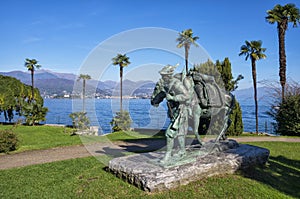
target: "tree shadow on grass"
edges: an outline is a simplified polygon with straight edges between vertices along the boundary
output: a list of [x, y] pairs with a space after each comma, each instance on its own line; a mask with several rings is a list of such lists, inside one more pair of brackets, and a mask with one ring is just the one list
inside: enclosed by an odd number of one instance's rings
[[276, 157], [270, 156], [268, 162], [266, 166], [262, 168], [263, 167], [250, 168], [242, 172], [245, 177], [253, 179], [263, 183], [270, 186], [275, 189], [286, 194], [296, 198], [300, 198], [300, 161], [296, 160], [292, 160], [287, 158], [283, 156], [278, 156]]

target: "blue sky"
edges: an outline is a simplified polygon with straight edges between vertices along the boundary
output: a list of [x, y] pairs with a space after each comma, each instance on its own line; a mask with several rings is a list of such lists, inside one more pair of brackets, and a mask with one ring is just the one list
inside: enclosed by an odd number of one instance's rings
[[[278, 42], [276, 26], [269, 24], [265, 21], [266, 11], [273, 8], [275, 4], [295, 3], [298, 8], [300, 1], [263, 1], [259, 0], [247, 1], [230, 0], [226, 1], [217, 0], [207, 1], [170, 1], [164, 0], [160, 1], [146, 0], [109, 1], [101, 0], [48, 0], [43, 1], [25, 0], [1, 0], [0, 5], [0, 23], [1, 29], [0, 36], [0, 71], [25, 70], [24, 63], [25, 58], [36, 58], [44, 69], [49, 69], [56, 72], [79, 73], [83, 64], [95, 48], [105, 41], [123, 32], [137, 28], [152, 27], [163, 28], [177, 32], [190, 28], [194, 30], [194, 35], [199, 36], [198, 42], [213, 60], [223, 60], [226, 56], [230, 59], [234, 76], [241, 74], [246, 78], [240, 82], [240, 88], [247, 88], [252, 86], [250, 61], [245, 61], [243, 57], [238, 56], [239, 51], [245, 40], [262, 40], [266, 51], [267, 59], [258, 61], [257, 66], [258, 80], [278, 80]], [[287, 77], [300, 81], [299, 71], [300, 57], [300, 42], [299, 38], [300, 27], [296, 28], [289, 27], [286, 36], [287, 70]], [[168, 63], [173, 61], [172, 56], [163, 56], [167, 53], [151, 52], [147, 50], [135, 53], [128, 51], [132, 63], [126, 70], [131, 71], [130, 67], [136, 67], [140, 65], [147, 66], [155, 62], [156, 69], [165, 64], [185, 64], [183, 59], [174, 58], [174, 63]], [[118, 67], [110, 67], [101, 79], [111, 79], [118, 78]], [[140, 70], [138, 77], [143, 80], [149, 78], [149, 73]], [[191, 48], [191, 53], [196, 52], [195, 48]], [[171, 38], [176, 46], [175, 38]], [[134, 75], [128, 73], [128, 77]], [[111, 60], [111, 56], [106, 59]]]

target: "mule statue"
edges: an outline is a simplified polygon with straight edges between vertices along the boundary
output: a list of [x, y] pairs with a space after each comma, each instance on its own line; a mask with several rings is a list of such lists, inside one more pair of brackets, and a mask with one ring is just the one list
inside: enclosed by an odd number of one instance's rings
[[174, 146], [174, 139], [177, 137], [180, 149], [177, 156], [182, 157], [186, 155], [185, 143], [185, 139], [189, 126], [191, 120], [191, 126], [196, 137], [201, 147], [203, 143], [200, 138], [199, 131], [199, 125], [202, 120], [210, 121], [209, 118], [221, 112], [223, 113], [223, 125], [215, 141], [216, 142], [225, 137], [225, 133], [231, 122], [229, 118], [230, 113], [234, 105], [234, 96], [230, 93], [228, 93], [219, 88], [213, 77], [201, 74], [196, 71], [191, 71], [187, 74], [181, 73], [174, 74], [175, 69], [177, 66], [166, 65], [159, 73], [161, 74], [162, 78], [157, 82], [151, 97], [151, 104], [154, 106], [158, 106], [166, 97], [168, 109], [168, 115], [170, 119], [170, 123], [165, 133], [167, 141], [167, 148], [165, 156], [161, 163], [167, 163], [172, 155], [172, 150]]

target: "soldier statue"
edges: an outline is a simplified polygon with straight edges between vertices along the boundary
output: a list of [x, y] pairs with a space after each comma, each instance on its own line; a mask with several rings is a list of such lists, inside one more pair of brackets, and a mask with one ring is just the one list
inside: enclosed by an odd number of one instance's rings
[[174, 76], [174, 71], [177, 66], [166, 65], [160, 72], [161, 78], [159, 81], [160, 87], [163, 87], [166, 97], [169, 110], [170, 123], [165, 133], [167, 141], [167, 148], [165, 156], [162, 161], [163, 163], [168, 162], [172, 154], [174, 143], [175, 138], [179, 139], [178, 140], [180, 150], [177, 154], [180, 158], [186, 154], [185, 144], [185, 140], [186, 134], [188, 130], [188, 122], [191, 102], [191, 95], [193, 95], [193, 81], [187, 77], [183, 77], [183, 75], [178, 76]]

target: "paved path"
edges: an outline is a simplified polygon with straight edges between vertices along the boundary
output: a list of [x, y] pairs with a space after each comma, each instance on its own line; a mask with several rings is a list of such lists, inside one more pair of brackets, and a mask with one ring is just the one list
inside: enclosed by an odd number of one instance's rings
[[[140, 151], [147, 151], [160, 149], [165, 146], [165, 140], [153, 140], [149, 139], [149, 140], [125, 142], [104, 143], [100, 143], [85, 145], [70, 146], [64, 147], [60, 147], [43, 150], [35, 150], [12, 154], [7, 155], [2, 153], [0, 156], [0, 170], [31, 165], [51, 162], [84, 157], [102, 155], [106, 153], [111, 154], [111, 153], [120, 154], [129, 152]], [[300, 142], [300, 138], [294, 138], [272, 137], [241, 137], [237, 138], [232, 138], [239, 142], [246, 142], [269, 141], [296, 142]]]
[[70, 146], [53, 148], [49, 149], [41, 150], [34, 150], [13, 154], [0, 154], [0, 170], [25, 166], [45, 163], [64, 160], [76, 158], [81, 158], [90, 156], [94, 156], [106, 154], [112, 154], [117, 156], [128, 153], [128, 152], [156, 150], [161, 148], [165, 146], [165, 140], [155, 140], [157, 141], [150, 140], [146, 140], [141, 143], [135, 142], [128, 142], [100, 143], [85, 145]]
[[252, 137], [245, 137], [231, 138], [229, 139], [233, 139], [237, 141], [238, 142], [256, 142], [269, 141], [286, 142], [300, 142], [300, 138], [293, 138], [277, 137], [266, 137], [268, 136], [260, 137], [254, 136]]
[[86, 157], [91, 155], [86, 149], [84, 146], [69, 146], [67, 147], [61, 147], [43, 150], [36, 150], [28, 151], [10, 155], [1, 155], [0, 158], [0, 170], [9, 168], [20, 167], [29, 165], [40, 164], [50, 162], [76, 158]]

